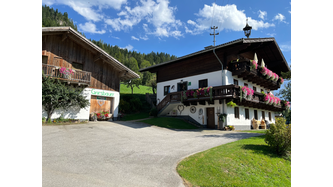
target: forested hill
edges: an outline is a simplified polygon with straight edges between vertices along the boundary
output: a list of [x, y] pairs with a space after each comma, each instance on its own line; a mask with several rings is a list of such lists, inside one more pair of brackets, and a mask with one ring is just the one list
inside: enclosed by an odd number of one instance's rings
[[[115, 45], [112, 45], [105, 43], [101, 40], [97, 41], [89, 39], [91, 41], [106, 52], [128, 67], [132, 70], [140, 74], [142, 85], [146, 85], [152, 79], [154, 75], [148, 72], [142, 74], [138, 72], [138, 70], [147, 67], [167, 61], [172, 60], [177, 58], [176, 56], [172, 55], [162, 52], [152, 52], [148, 54], [138, 52], [134, 51], [129, 51], [126, 49], [121, 48]], [[77, 30], [77, 25], [74, 24], [72, 19], [68, 17], [67, 12], [63, 13], [59, 12], [58, 9], [55, 10], [46, 5], [42, 7], [42, 26], [44, 27], [65, 26], [69, 26], [80, 33], [84, 36], [85, 35]]]

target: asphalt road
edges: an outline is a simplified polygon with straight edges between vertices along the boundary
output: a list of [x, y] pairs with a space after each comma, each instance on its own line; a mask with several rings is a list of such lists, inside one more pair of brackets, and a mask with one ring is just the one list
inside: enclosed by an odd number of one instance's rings
[[246, 133], [228, 132], [216, 130], [172, 130], [148, 125], [138, 122], [89, 122], [88, 124], [84, 124], [53, 126], [43, 126], [42, 165], [42, 180], [43, 187], [89, 187], [102, 186], [151, 187], [173, 187], [184, 186], [181, 177], [177, 174], [176, 169], [177, 163], [189, 155], [206, 150], [219, 145], [245, 138], [259, 135], [254, 133]]

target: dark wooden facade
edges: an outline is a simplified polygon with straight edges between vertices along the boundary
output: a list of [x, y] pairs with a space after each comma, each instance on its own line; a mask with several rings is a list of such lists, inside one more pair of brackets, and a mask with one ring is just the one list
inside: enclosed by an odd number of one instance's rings
[[[257, 55], [259, 60], [258, 65], [261, 65], [261, 59], [263, 58], [267, 67], [268, 68], [280, 76], [282, 72], [286, 72], [290, 70], [274, 38], [257, 38], [252, 39], [240, 39], [216, 46], [215, 52], [223, 65], [223, 69], [234, 71], [230, 61], [240, 59], [253, 59], [255, 52]], [[147, 71], [157, 74], [157, 82], [161, 82], [191, 76], [222, 70], [222, 65], [216, 57], [212, 47], [211, 48], [200, 51], [178, 58], [174, 60], [139, 70], [142, 72]], [[262, 85], [268, 89], [272, 89], [272, 86]]]
[[47, 58], [47, 65], [59, 67], [64, 67], [91, 73], [90, 82], [88, 85], [89, 88], [117, 91], [119, 92], [120, 86], [120, 81], [128, 79], [139, 78], [139, 76], [107, 54], [91, 42], [69, 27], [62, 27], [60, 28], [43, 28], [42, 41], [42, 54], [43, 58]]

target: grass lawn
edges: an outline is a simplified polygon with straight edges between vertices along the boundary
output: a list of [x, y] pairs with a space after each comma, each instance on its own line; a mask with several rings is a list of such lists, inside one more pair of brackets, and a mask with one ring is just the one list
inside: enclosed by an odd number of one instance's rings
[[123, 118], [120, 119], [123, 121], [125, 121], [134, 120], [148, 118], [149, 116], [149, 112], [142, 111], [144, 112], [139, 112], [130, 114], [126, 114]]
[[156, 117], [149, 119], [140, 121], [148, 124], [157, 126], [166, 128], [175, 129], [197, 129], [197, 127], [191, 124], [190, 124], [183, 120], [175, 118], [161, 117]]
[[238, 132], [245, 132], [256, 133], [260, 133], [265, 134], [267, 130], [242, 130]]
[[[153, 93], [151, 87], [140, 85], [139, 88], [141, 89], [139, 89], [136, 87], [134, 87], [133, 92], [133, 94], [144, 94], [148, 93], [152, 94]], [[127, 86], [123, 84], [121, 84], [120, 87], [120, 93], [132, 93], [131, 89], [129, 86], [127, 89]]]
[[287, 160], [273, 153], [264, 141], [264, 136], [259, 136], [241, 140], [216, 147], [200, 153], [198, 153], [182, 160], [177, 166], [177, 170], [181, 177], [192, 186], [261, 186], [291, 186], [291, 160]]

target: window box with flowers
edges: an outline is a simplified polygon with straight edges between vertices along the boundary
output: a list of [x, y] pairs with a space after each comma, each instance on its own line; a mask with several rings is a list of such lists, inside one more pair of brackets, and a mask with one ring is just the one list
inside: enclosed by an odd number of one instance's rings
[[62, 76], [62, 77], [67, 79], [71, 79], [71, 76], [74, 75], [74, 70], [68, 68], [68, 69], [65, 67], [61, 67], [61, 70], [60, 68], [59, 72]]
[[251, 100], [253, 98], [254, 90], [250, 88], [249, 88], [246, 86], [240, 86], [240, 98], [243, 99], [243, 98], [246, 99]]
[[271, 93], [266, 94], [263, 92], [262, 92], [264, 95], [264, 102], [269, 105], [280, 106], [281, 106], [281, 102], [280, 98], [276, 97]]
[[182, 103], [184, 99], [185, 100], [189, 98], [195, 98], [209, 96], [211, 101], [212, 99], [213, 94], [212, 90], [213, 92], [212, 86], [208, 87], [200, 88], [196, 90], [188, 90], [181, 92], [181, 101]]
[[290, 108], [290, 102], [288, 101], [283, 101], [285, 100], [281, 101], [282, 106], [285, 107], [286, 110], [289, 110]]

